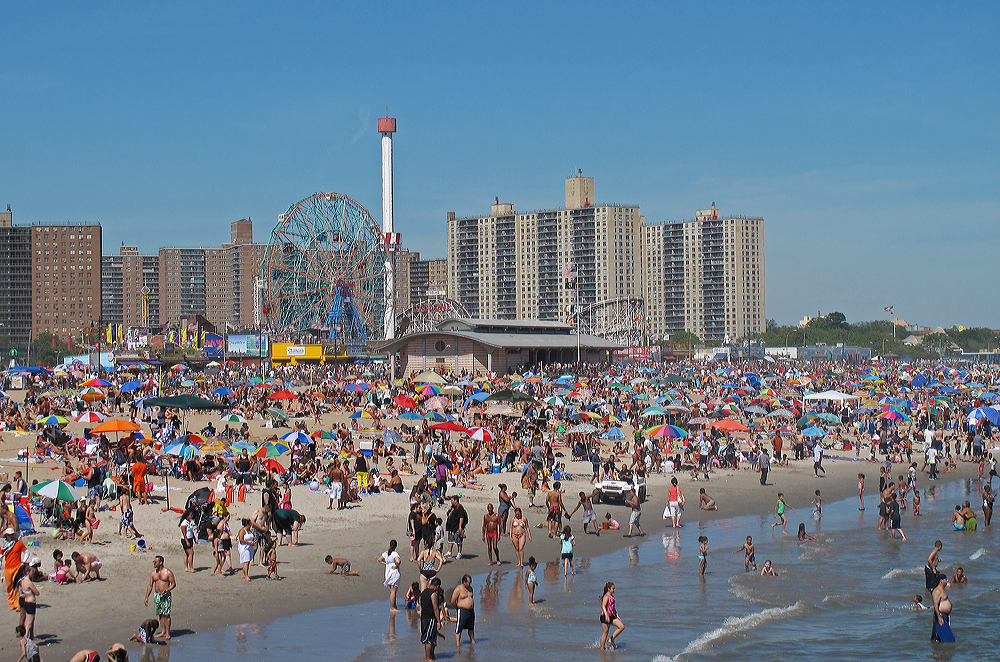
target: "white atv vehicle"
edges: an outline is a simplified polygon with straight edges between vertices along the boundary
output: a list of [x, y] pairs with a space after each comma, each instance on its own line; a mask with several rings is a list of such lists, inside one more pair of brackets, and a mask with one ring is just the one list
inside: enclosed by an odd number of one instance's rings
[[635, 490], [641, 504], [646, 498], [646, 481], [644, 476], [639, 476], [633, 475], [620, 475], [618, 480], [605, 479], [593, 485], [598, 492], [592, 500], [596, 503], [610, 503], [618, 501], [624, 503], [630, 491]]

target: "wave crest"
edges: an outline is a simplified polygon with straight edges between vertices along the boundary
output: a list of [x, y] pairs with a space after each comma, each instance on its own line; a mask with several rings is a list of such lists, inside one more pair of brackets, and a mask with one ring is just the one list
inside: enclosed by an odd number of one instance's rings
[[653, 662], [675, 662], [686, 654], [702, 651], [719, 639], [747, 631], [769, 622], [791, 617], [805, 612], [809, 605], [801, 600], [790, 606], [770, 608], [757, 612], [738, 617], [729, 617], [717, 628], [698, 637], [676, 656], [659, 655], [653, 658]]

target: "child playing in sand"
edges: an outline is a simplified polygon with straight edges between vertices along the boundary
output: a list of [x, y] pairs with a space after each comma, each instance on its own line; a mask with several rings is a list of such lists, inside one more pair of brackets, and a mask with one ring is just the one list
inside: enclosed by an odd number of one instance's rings
[[603, 524], [603, 528], [606, 530], [620, 530], [620, 525], [618, 521], [613, 519], [611, 513], [607, 512], [605, 517], [605, 521]]
[[325, 562], [333, 567], [324, 574], [340, 574], [344, 576], [358, 576], [358, 572], [351, 572], [351, 564], [349, 560], [345, 558], [335, 558], [328, 554], [325, 558]]

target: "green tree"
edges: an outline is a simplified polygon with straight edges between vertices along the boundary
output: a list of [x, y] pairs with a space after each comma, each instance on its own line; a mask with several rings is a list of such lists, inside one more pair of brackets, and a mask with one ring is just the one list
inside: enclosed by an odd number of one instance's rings
[[38, 335], [32, 343], [31, 348], [31, 353], [33, 361], [40, 365], [51, 367], [59, 363], [62, 357], [69, 353], [68, 346], [59, 337], [47, 332], [43, 332]]
[[672, 334], [670, 338], [665, 343], [676, 349], [686, 349], [702, 343], [702, 340], [695, 334], [685, 331], [679, 331]]

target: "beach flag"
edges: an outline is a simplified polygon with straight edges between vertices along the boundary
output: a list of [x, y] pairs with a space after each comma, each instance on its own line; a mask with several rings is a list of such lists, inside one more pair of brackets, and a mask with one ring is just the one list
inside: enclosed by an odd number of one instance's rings
[[888, 307], [884, 307], [884, 311], [888, 313], [892, 314], [894, 310], [894, 306], [886, 306]]

